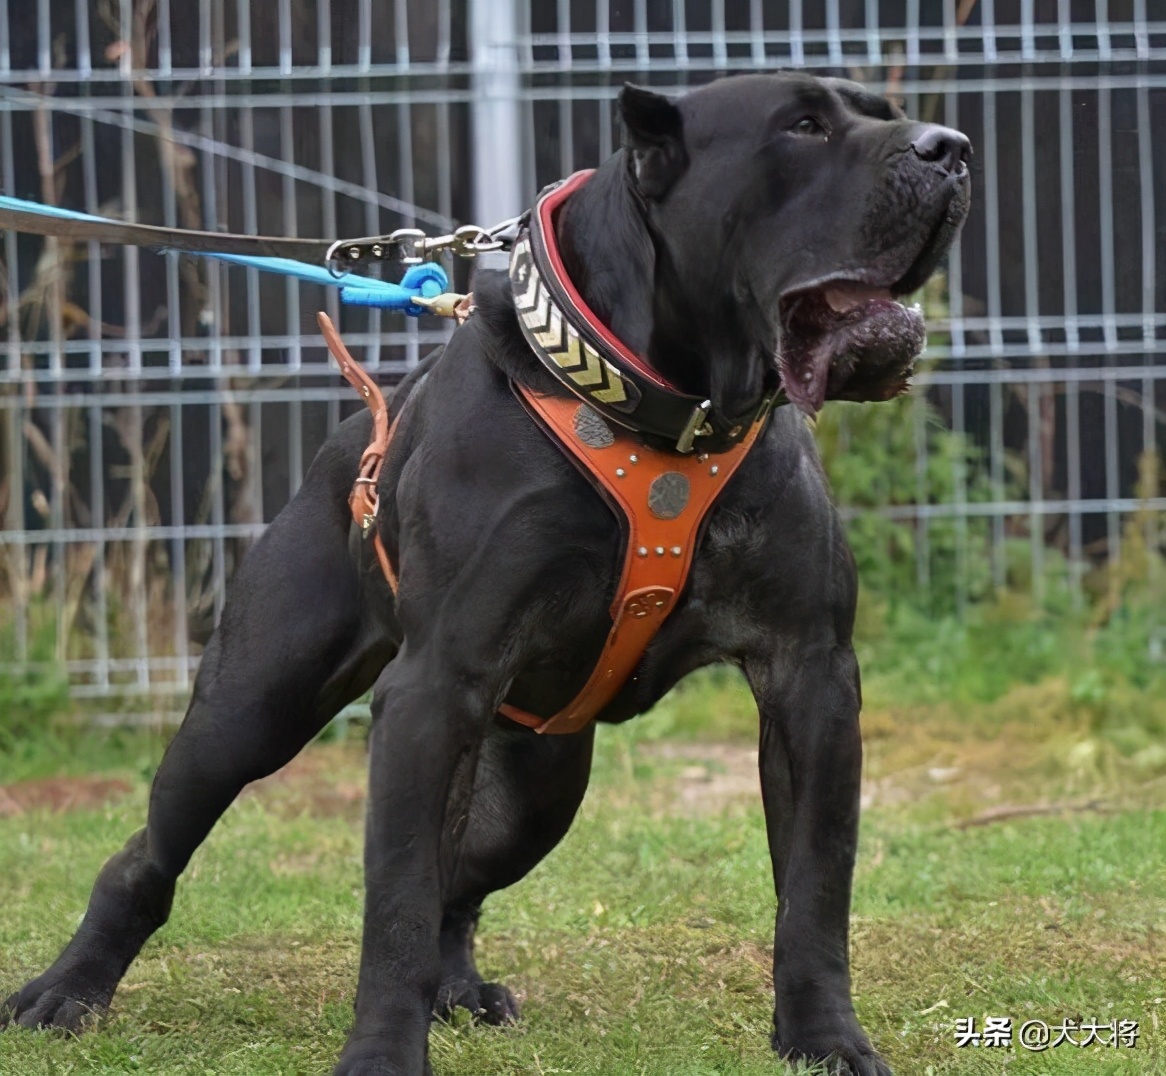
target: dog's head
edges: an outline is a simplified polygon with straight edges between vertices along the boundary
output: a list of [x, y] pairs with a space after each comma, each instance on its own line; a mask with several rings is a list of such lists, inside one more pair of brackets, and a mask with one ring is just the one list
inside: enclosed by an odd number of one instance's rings
[[733, 332], [776, 357], [786, 395], [807, 412], [816, 412], [826, 399], [885, 400], [903, 391], [926, 340], [922, 314], [896, 300], [920, 287], [944, 257], [967, 215], [970, 195], [968, 138], [955, 130], [908, 120], [895, 106], [852, 82], [792, 73], [723, 79], [675, 100], [628, 85], [619, 96], [629, 173], [656, 247], [658, 281], [663, 275], [678, 317], [699, 309], [739, 321]]

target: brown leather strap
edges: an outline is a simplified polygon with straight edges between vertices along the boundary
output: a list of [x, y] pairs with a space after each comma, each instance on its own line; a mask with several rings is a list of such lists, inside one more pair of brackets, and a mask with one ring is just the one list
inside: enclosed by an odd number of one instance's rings
[[689, 574], [701, 523], [729, 478], [748, 454], [768, 416], [761, 414], [740, 443], [717, 455], [684, 455], [646, 447], [617, 425], [607, 423], [587, 405], [568, 397], [538, 395], [524, 386], [515, 385], [517, 395], [539, 419], [557, 445], [575, 460], [621, 511], [627, 520], [627, 545], [623, 570], [611, 608], [612, 628], [594, 671], [573, 701], [559, 713], [544, 719], [503, 703], [500, 713], [541, 733], [572, 733], [583, 729], [615, 697], [639, 663], [650, 642], [679, 599]]
[[350, 354], [327, 313], [319, 312], [317, 320], [326, 343], [346, 379], [364, 398], [373, 416], [372, 439], [362, 454], [359, 470], [349, 500], [354, 520], [366, 538], [371, 535], [376, 555], [388, 583], [395, 595], [399, 584], [376, 524], [379, 502], [377, 484], [397, 423], [389, 424], [387, 406], [380, 388]]

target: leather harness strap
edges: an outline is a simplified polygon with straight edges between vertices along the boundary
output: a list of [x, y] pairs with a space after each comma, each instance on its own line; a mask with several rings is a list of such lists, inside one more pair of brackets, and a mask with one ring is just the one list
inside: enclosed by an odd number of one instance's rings
[[631, 676], [657, 631], [679, 600], [689, 574], [702, 522], [725, 484], [744, 459], [765, 424], [767, 413], [759, 416], [738, 444], [719, 454], [682, 455], [648, 447], [631, 434], [607, 422], [588, 405], [568, 397], [540, 395], [523, 385], [513, 384], [514, 390], [554, 443], [572, 459], [624, 518], [627, 543], [622, 572], [610, 610], [613, 624], [596, 667], [579, 693], [563, 710], [549, 718], [541, 718], [503, 703], [500, 713], [541, 733], [574, 733], [584, 728], [609, 704]]
[[395, 594], [398, 587], [397, 576], [389, 558], [376, 523], [379, 505], [378, 481], [397, 423], [389, 424], [388, 409], [381, 389], [360, 365], [353, 359], [327, 314], [320, 311], [317, 321], [329, 350], [338, 363], [343, 376], [360, 394], [372, 412], [373, 420], [372, 439], [362, 454], [358, 474], [348, 500], [354, 520], [366, 538], [371, 532], [376, 555], [389, 586]]
[[[540, 394], [513, 381], [512, 389], [551, 440], [577, 465], [623, 520], [626, 542], [623, 569], [610, 610], [613, 624], [596, 667], [574, 699], [560, 712], [546, 719], [504, 703], [499, 713], [540, 733], [565, 734], [581, 731], [610, 703], [635, 670], [659, 628], [679, 600], [689, 574], [702, 523], [725, 484], [745, 458], [767, 422], [768, 409], [759, 414], [741, 440], [724, 452], [683, 455], [647, 446], [633, 434], [605, 420], [592, 407], [573, 398]], [[389, 425], [387, 406], [380, 388], [353, 359], [328, 316], [321, 312], [317, 317], [323, 336], [343, 375], [365, 400], [373, 414], [373, 437], [364, 452], [349, 501], [354, 520], [366, 538], [371, 534], [378, 562], [394, 595], [399, 582], [377, 527], [379, 501], [377, 483], [400, 416]]]

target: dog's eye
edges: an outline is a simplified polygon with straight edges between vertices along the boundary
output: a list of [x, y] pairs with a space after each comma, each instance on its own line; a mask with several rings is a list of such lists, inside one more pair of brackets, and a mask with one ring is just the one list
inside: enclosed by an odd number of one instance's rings
[[795, 123], [791, 129], [796, 133], [806, 135], [818, 135], [826, 133], [822, 125], [813, 116], [805, 116]]

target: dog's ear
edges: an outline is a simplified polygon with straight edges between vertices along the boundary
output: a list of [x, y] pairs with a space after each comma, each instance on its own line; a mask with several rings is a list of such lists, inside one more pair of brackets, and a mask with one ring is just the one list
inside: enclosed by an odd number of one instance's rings
[[660, 199], [685, 170], [688, 160], [683, 140], [683, 124], [679, 109], [667, 97], [629, 83], [625, 85], [619, 96], [619, 107], [624, 130], [624, 143], [637, 186], [646, 197]]

